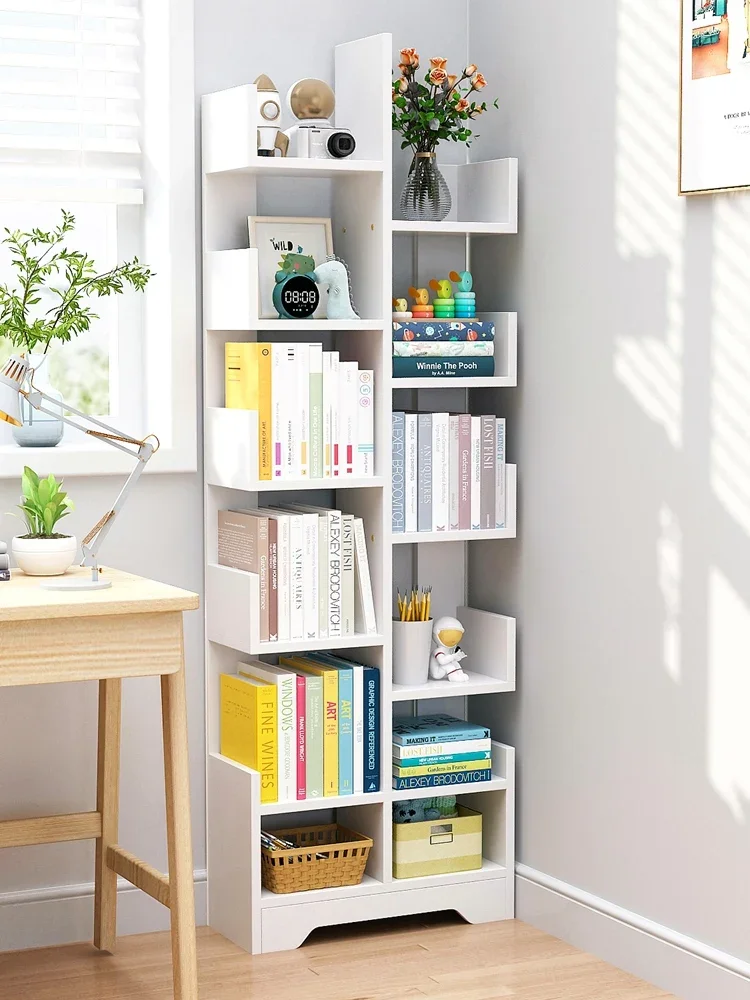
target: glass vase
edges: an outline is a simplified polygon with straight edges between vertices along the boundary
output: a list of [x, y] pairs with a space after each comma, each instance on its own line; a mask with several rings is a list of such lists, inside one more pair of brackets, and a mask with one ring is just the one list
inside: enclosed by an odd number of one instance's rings
[[432, 152], [417, 152], [414, 157], [400, 198], [400, 208], [403, 218], [408, 221], [416, 221], [439, 222], [446, 218], [452, 208], [452, 200], [449, 188], [436, 162], [436, 154]]
[[[29, 354], [28, 359], [33, 375], [27, 377], [23, 388], [30, 391], [32, 378], [36, 388], [52, 397], [61, 404], [59, 408], [60, 417], [40, 412], [31, 406], [25, 398], [19, 396], [21, 427], [13, 427], [12, 431], [15, 442], [21, 447], [54, 447], [61, 441], [64, 433], [62, 395], [45, 382], [44, 373], [40, 371], [48, 360], [45, 354]], [[43, 406], [52, 411], [57, 411], [58, 407], [50, 401], [44, 401]]]

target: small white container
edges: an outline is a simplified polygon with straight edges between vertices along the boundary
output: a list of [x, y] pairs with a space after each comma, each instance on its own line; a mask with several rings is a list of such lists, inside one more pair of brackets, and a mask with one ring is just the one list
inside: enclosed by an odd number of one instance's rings
[[66, 536], [59, 538], [25, 538], [17, 535], [12, 541], [12, 551], [16, 564], [25, 574], [35, 576], [58, 576], [64, 574], [75, 561], [78, 547], [76, 536]]
[[424, 621], [406, 622], [393, 620], [393, 680], [394, 684], [413, 686], [426, 684], [428, 680], [433, 620]]

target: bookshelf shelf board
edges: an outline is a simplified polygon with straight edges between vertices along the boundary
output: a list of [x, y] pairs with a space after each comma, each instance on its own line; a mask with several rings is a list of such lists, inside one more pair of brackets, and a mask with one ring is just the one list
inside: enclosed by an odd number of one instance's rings
[[517, 224], [513, 222], [470, 222], [448, 221], [436, 222], [393, 220], [393, 233], [400, 233], [463, 235], [469, 234], [504, 235], [517, 233]]
[[510, 683], [506, 680], [467, 670], [469, 677], [468, 682], [456, 683], [445, 680], [439, 681], [430, 679], [425, 685], [405, 685], [393, 684], [392, 693], [392, 701], [399, 702], [432, 699], [440, 699], [482, 694], [502, 693], [514, 690], [515, 685]]
[[[477, 793], [508, 789], [508, 778], [494, 775], [489, 781], [477, 782], [473, 784], [461, 785], [450, 785], [440, 786], [442, 794], [454, 794], [462, 796]], [[436, 794], [436, 787], [426, 787], [428, 788], [401, 790], [391, 789], [392, 801], [400, 801], [406, 799], [430, 797]]]
[[421, 532], [395, 533], [392, 537], [392, 544], [399, 545], [439, 542], [508, 539], [517, 537], [515, 529], [503, 529], [471, 530], [445, 532]]
[[321, 902], [329, 900], [344, 899], [354, 896], [371, 895], [382, 891], [384, 884], [365, 874], [361, 883], [357, 885], [307, 891], [295, 893], [279, 894], [263, 888], [260, 900], [262, 908], [296, 905]]
[[386, 795], [382, 792], [333, 797], [313, 798], [302, 800], [268, 803], [261, 804], [260, 810], [261, 816], [295, 814], [301, 812], [319, 811], [356, 806], [383, 803]]
[[[268, 318], [255, 319], [247, 323], [247, 332], [257, 331], [296, 332], [314, 332], [318, 334], [329, 332], [356, 332], [382, 330], [384, 325], [382, 319], [336, 320], [322, 319], [294, 320]], [[219, 332], [212, 328], [208, 328], [208, 332]]]
[[[284, 653], [302, 651], [312, 651], [341, 650], [359, 648], [384, 646], [384, 636], [377, 634], [355, 634], [336, 638], [331, 638], [310, 640], [300, 639], [276, 642], [259, 642], [257, 649], [259, 655], [275, 653]], [[371, 797], [368, 801], [374, 801]]]
[[456, 388], [465, 389], [490, 388], [511, 388], [517, 386], [517, 376], [473, 377], [440, 377], [392, 378], [392, 390], [406, 389], [411, 390]]
[[459, 883], [481, 881], [495, 879], [506, 879], [508, 874], [506, 867], [483, 857], [481, 870], [466, 871], [403, 879], [394, 879], [392, 885], [407, 888], [416, 888], [449, 885]]
[[381, 477], [357, 477], [349, 476], [323, 479], [295, 480], [277, 480], [248, 482], [243, 485], [239, 485], [235, 482], [224, 482], [218, 481], [219, 477], [208, 477], [207, 481], [210, 486], [236, 488], [248, 493], [267, 492], [355, 489], [366, 488], [382, 488], [385, 480]]
[[383, 160], [347, 159], [337, 161], [312, 159], [299, 157], [251, 157], [248, 162], [224, 169], [208, 170], [205, 176], [212, 177], [247, 175], [278, 177], [289, 176], [294, 177], [333, 178], [339, 176], [353, 174], [382, 174], [384, 170]]

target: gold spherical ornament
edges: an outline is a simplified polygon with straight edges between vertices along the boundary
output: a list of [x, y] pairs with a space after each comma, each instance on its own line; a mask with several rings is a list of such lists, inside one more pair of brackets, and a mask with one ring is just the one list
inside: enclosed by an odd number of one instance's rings
[[331, 87], [325, 81], [309, 78], [298, 81], [291, 87], [288, 96], [288, 100], [291, 111], [299, 119], [326, 119], [332, 117], [335, 106], [335, 96]]

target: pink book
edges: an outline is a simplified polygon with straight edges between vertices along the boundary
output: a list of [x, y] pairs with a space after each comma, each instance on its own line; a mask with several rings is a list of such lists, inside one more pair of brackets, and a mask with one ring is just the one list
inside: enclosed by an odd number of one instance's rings
[[471, 489], [472, 467], [471, 444], [471, 414], [459, 414], [459, 448], [458, 487], [459, 493], [458, 497], [459, 511], [459, 530], [471, 530]]
[[297, 681], [297, 800], [306, 800], [306, 680], [305, 676], [297, 674]]

